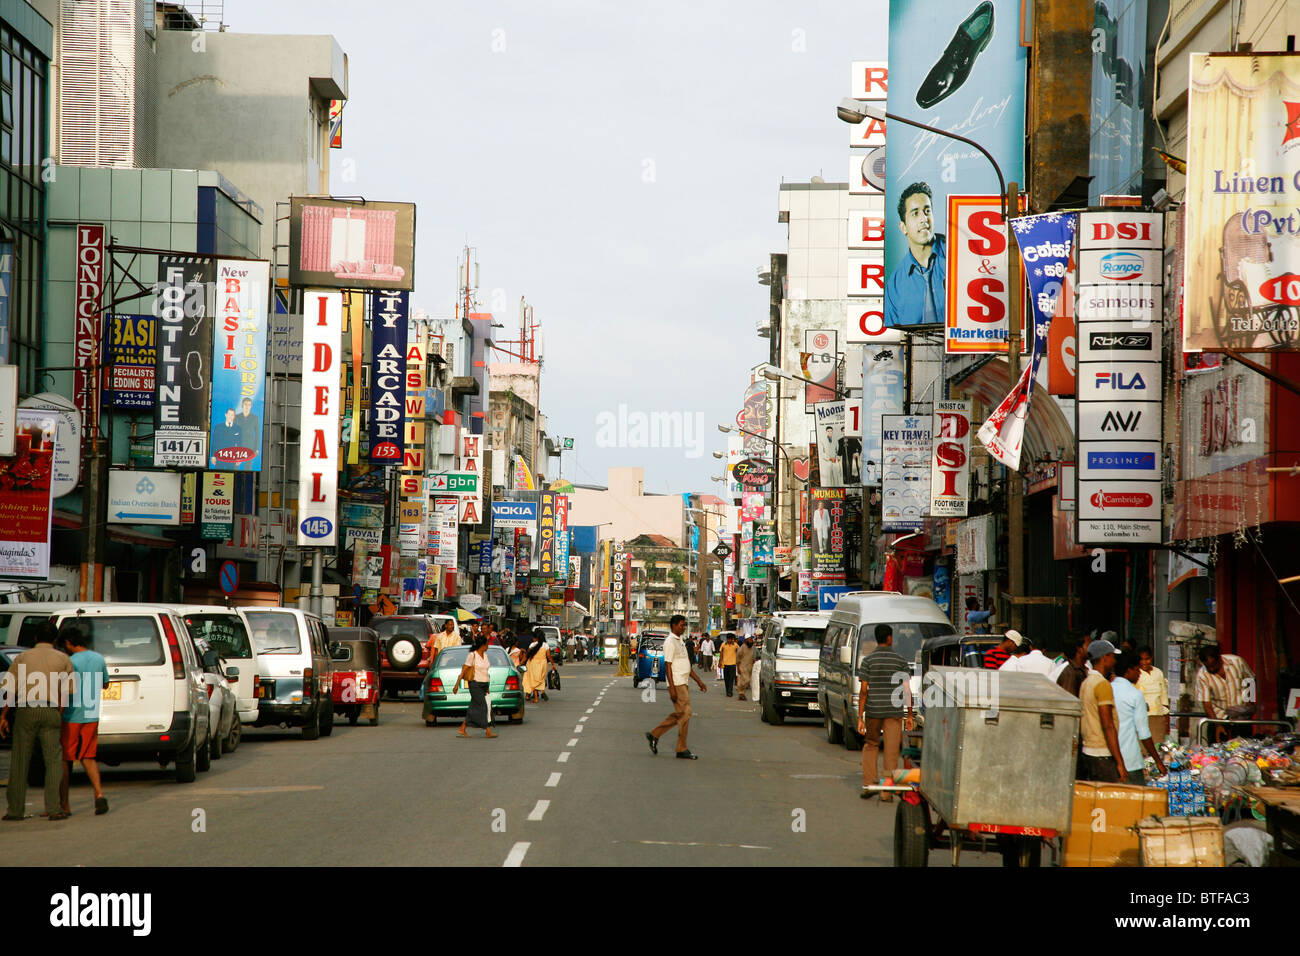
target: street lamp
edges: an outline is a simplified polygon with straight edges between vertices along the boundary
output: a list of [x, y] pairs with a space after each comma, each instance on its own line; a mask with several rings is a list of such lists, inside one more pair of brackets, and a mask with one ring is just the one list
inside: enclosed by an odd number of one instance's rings
[[763, 375], [767, 380], [775, 382], [786, 379], [807, 385], [811, 385], [832, 392], [838, 399], [849, 399], [849, 395], [832, 386], [819, 385], [799, 376], [772, 368], [768, 368], [763, 371]]
[[[1007, 184], [997, 161], [981, 144], [958, 134], [890, 113], [874, 103], [853, 98], [843, 98], [837, 108], [837, 116], [846, 123], [857, 124], [868, 118], [900, 123], [971, 146], [988, 160], [998, 178], [1003, 224], [1008, 223], [1009, 213], [1019, 214], [1019, 191], [1016, 183]], [[1021, 606], [1017, 601], [1024, 597], [1023, 506], [1023, 489], [1019, 479], [1008, 482], [1007, 498], [1008, 516], [1008, 557], [1011, 599], [1011, 625], [1017, 629], [1023, 626]], [[1008, 246], [1008, 316], [1007, 357], [1009, 382], [1014, 389], [1020, 377], [1021, 322], [1023, 310], [1021, 294], [1020, 256]]]

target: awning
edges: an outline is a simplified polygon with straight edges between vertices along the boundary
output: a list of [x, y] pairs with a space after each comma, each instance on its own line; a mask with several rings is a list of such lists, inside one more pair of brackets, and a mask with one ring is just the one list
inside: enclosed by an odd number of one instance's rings
[[177, 542], [173, 539], [128, 527], [108, 525], [107, 534], [110, 539], [138, 546], [160, 549], [169, 549], [177, 546]]
[[[1058, 458], [1061, 451], [1070, 456], [1075, 446], [1075, 437], [1072, 423], [1066, 417], [1055, 399], [1038, 383], [1032, 400], [1024, 437], [1021, 460], [1022, 466], [1044, 457]], [[953, 378], [951, 388], [954, 395], [968, 396], [979, 401], [991, 411], [1005, 398], [1011, 387], [1005, 358], [990, 356], [987, 360], [976, 364], [963, 375]]]

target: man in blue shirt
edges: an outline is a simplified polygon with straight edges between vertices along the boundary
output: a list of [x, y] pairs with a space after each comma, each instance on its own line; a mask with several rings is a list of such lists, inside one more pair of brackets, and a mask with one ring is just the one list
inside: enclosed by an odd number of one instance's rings
[[1154, 759], [1160, 777], [1167, 772], [1151, 737], [1146, 698], [1136, 686], [1140, 670], [1139, 658], [1134, 652], [1122, 651], [1116, 658], [1112, 688], [1118, 726], [1118, 741], [1127, 776], [1124, 783], [1145, 786], [1142, 752], [1143, 748]]
[[941, 324], [945, 322], [946, 242], [944, 235], [934, 232], [931, 189], [926, 182], [916, 182], [906, 187], [898, 202], [899, 228], [907, 239], [908, 253], [887, 280], [885, 294], [885, 325], [890, 327]]
[[62, 739], [64, 766], [60, 795], [63, 812], [70, 813], [69, 788], [73, 762], [80, 760], [94, 791], [95, 799], [95, 813], [99, 815], [108, 812], [108, 803], [104, 795], [96, 756], [102, 692], [109, 684], [105, 658], [89, 647], [90, 639], [83, 625], [73, 623], [62, 628], [60, 634], [71, 660], [74, 672], [73, 689], [69, 705], [63, 711]]

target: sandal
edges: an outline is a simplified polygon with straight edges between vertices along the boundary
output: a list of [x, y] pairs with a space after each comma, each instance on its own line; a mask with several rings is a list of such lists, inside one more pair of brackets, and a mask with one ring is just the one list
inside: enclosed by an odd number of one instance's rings
[[469, 738], [469, 734], [467, 733], [457, 731], [456, 737], [467, 739]]
[[51, 821], [57, 821], [66, 819], [72, 815], [68, 812], [60, 811], [60, 812], [48, 815], [47, 819]]

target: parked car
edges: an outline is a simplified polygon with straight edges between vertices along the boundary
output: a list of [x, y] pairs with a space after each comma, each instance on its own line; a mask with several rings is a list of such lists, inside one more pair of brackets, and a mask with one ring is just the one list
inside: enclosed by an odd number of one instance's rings
[[[202, 638], [195, 638], [191, 635], [196, 657], [202, 668], [202, 678], [208, 695], [210, 735], [210, 757], [215, 760], [236, 749], [240, 740], [241, 724], [238, 713], [237, 695], [224, 670], [218, 650]], [[234, 676], [238, 678], [238, 668], [232, 668]]]
[[[204, 640], [218, 652], [222, 672], [235, 694], [239, 722], [249, 724], [256, 723], [259, 708], [258, 689], [259, 677], [256, 658], [247, 624], [236, 609], [215, 605], [181, 605], [174, 608], [181, 616], [191, 637], [196, 640]], [[237, 736], [227, 750], [233, 750], [238, 741]]]
[[333, 668], [333, 702], [336, 713], [347, 717], [349, 724], [356, 725], [364, 712], [372, 726], [378, 724], [383, 679], [380, 662], [380, 641], [378, 633], [370, 627], [327, 627], [327, 633]]
[[[86, 631], [91, 647], [105, 658], [110, 684], [103, 689], [98, 736], [98, 761], [112, 767], [128, 761], [156, 760], [161, 768], [174, 765], [177, 782], [187, 783], [210, 767], [212, 733], [209, 699], [200, 663], [179, 615], [163, 605], [128, 603], [88, 603], [84, 604], [42, 604], [35, 616], [48, 615], [61, 630], [74, 622]], [[41, 761], [38, 750], [32, 765]]]
[[[422, 686], [423, 716], [427, 726], [434, 726], [439, 718], [465, 718], [470, 700], [469, 688], [462, 681], [459, 693], [452, 693], [469, 652], [468, 646], [443, 649], [438, 655]], [[503, 649], [495, 644], [486, 648], [490, 670], [488, 698], [494, 721], [503, 716], [511, 723], [522, 722], [524, 718], [525, 704], [520, 675]]]
[[632, 677], [634, 686], [639, 686], [643, 680], [650, 678], [657, 683], [668, 681], [667, 669], [664, 657], [663, 646], [666, 634], [662, 632], [644, 632], [639, 637]]
[[303, 739], [311, 740], [332, 734], [334, 714], [332, 699], [332, 666], [328, 652], [324, 624], [313, 614], [290, 608], [245, 607], [238, 610], [250, 629], [257, 658], [259, 701], [259, 711], [254, 726], [301, 727]]
[[380, 668], [385, 689], [392, 697], [405, 690], [419, 692], [425, 674], [430, 666], [428, 642], [442, 630], [446, 615], [410, 614], [373, 617], [370, 626], [379, 636]]
[[856, 675], [859, 661], [877, 647], [873, 630], [879, 623], [889, 624], [893, 630], [893, 647], [904, 659], [915, 662], [925, 640], [955, 633], [948, 618], [935, 602], [927, 598], [888, 592], [857, 591], [843, 594], [831, 615], [821, 647], [818, 669], [818, 700], [828, 741], [856, 749], [862, 745], [856, 730], [860, 683]]
[[822, 718], [818, 694], [818, 672], [822, 640], [830, 620], [830, 612], [781, 612], [766, 620], [759, 641], [766, 666], [760, 668], [757, 684], [761, 721], [781, 725], [787, 716]]
[[35, 646], [35, 636], [37, 627], [57, 611], [74, 610], [82, 605], [74, 603], [52, 603], [41, 602], [10, 605], [0, 605], [0, 644], [28, 648]]

